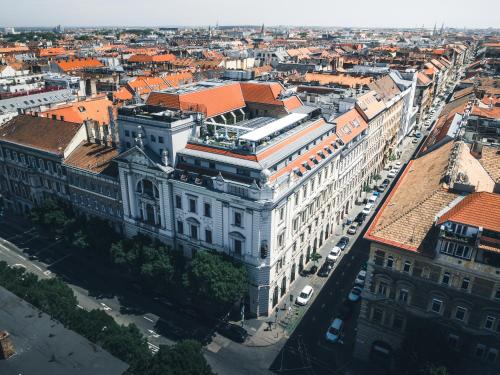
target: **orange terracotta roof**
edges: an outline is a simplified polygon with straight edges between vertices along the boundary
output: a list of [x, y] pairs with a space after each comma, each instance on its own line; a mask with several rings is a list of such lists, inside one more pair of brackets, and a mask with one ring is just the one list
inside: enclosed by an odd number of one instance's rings
[[250, 82], [241, 82], [240, 85], [245, 102], [269, 104], [272, 105], [280, 105], [284, 106], [289, 110], [291, 110], [302, 106], [302, 103], [297, 96], [293, 96], [283, 99], [279, 99], [279, 95], [285, 90], [281, 84], [277, 82], [266, 83]]
[[156, 105], [162, 105], [168, 108], [190, 111], [197, 111], [202, 112], [208, 117], [212, 117], [245, 107], [245, 103], [239, 83], [231, 83], [218, 86], [203, 88], [197, 91], [181, 93], [159, 92], [152, 92], [147, 99], [147, 104]]
[[240, 154], [227, 150], [221, 149], [214, 147], [207, 146], [196, 144], [188, 143], [186, 146], [187, 150], [188, 149], [206, 152], [216, 154], [247, 160], [252, 161], [257, 161], [257, 157], [254, 155], [248, 155]]
[[268, 148], [257, 154], [257, 160], [261, 161], [288, 145], [292, 144], [305, 136], [311, 132], [322, 127], [325, 123], [324, 119], [320, 119], [306, 128], [290, 136], [276, 144]]
[[422, 73], [423, 72], [418, 72], [417, 75], [417, 80], [418, 85], [421, 85], [426, 86], [433, 82], [432, 81], [427, 75]]
[[58, 119], [64, 118], [64, 121], [74, 122], [82, 124], [86, 120], [91, 120], [96, 121], [101, 125], [106, 125], [110, 124], [109, 112], [108, 108], [112, 106], [112, 102], [105, 96], [100, 96], [80, 101], [74, 102], [50, 109], [44, 112], [39, 113], [39, 116], [51, 118], [54, 116]]
[[57, 61], [57, 65], [65, 72], [68, 72], [78, 70], [82, 70], [87, 68], [91, 68], [102, 67], [103, 65], [99, 60], [92, 58], [86, 59], [77, 59], [61, 60]]
[[337, 84], [342, 86], [351, 87], [356, 87], [356, 85], [367, 85], [372, 82], [372, 78], [368, 77], [361, 77], [353, 76], [342, 74], [333, 74], [311, 73], [305, 73], [305, 82], [313, 82], [317, 81], [320, 85]]
[[13, 47], [0, 47], [0, 54], [7, 53], [11, 53], [28, 52], [29, 50], [30, 49], [26, 46], [15, 46]]
[[485, 192], [476, 192], [468, 195], [457, 204], [441, 216], [438, 221], [438, 225], [448, 221], [450, 221], [476, 227], [482, 227], [489, 230], [500, 232], [500, 194]]
[[[286, 174], [291, 172], [295, 169], [299, 169], [300, 173], [305, 173], [307, 169], [304, 167], [304, 163], [311, 165], [311, 158], [316, 158], [318, 161], [322, 159], [318, 156], [318, 152], [324, 152], [326, 156], [328, 153], [325, 148], [325, 147], [335, 152], [333, 146], [332, 148], [331, 143], [336, 141], [338, 137], [336, 134], [332, 134], [307, 152], [277, 171], [272, 175], [270, 176], [270, 180], [273, 181]], [[277, 145], [281, 148], [288, 144], [295, 142], [303, 136], [303, 132], [300, 132], [286, 140], [286, 144]], [[316, 124], [311, 127], [306, 129], [309, 132], [324, 125], [325, 121], [321, 118]], [[271, 153], [278, 151], [275, 148]], [[260, 159], [262, 155], [258, 155], [258, 159]]]
[[367, 129], [367, 123], [355, 107], [335, 119], [334, 121], [336, 125], [336, 132], [339, 138], [346, 144], [348, 143], [365, 130]]
[[471, 114], [480, 117], [488, 118], [493, 119], [500, 119], [500, 107], [485, 108], [477, 107], [479, 106], [474, 106]]
[[143, 55], [138, 54], [131, 56], [128, 60], [128, 62], [133, 63], [158, 63], [171, 62], [175, 60], [176, 56], [172, 54], [150, 55]]
[[67, 55], [69, 52], [63, 47], [53, 47], [49, 48], [39, 49], [39, 56], [41, 57], [45, 57], [58, 56]]
[[117, 90], [117, 91], [113, 93], [113, 96], [115, 100], [122, 101], [131, 100], [133, 97], [132, 93], [125, 87], [122, 87]]

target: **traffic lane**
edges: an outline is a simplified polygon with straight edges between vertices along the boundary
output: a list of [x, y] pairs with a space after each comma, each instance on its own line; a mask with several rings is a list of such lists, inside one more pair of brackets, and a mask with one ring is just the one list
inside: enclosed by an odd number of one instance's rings
[[11, 266], [18, 266], [20, 265], [24, 268], [29, 272], [33, 273], [40, 278], [47, 278], [51, 276], [51, 272], [47, 272], [40, 265], [34, 264], [28, 259], [24, 256], [15, 251], [11, 250], [11, 246], [8, 246], [4, 239], [0, 239], [0, 260], [4, 261]]
[[[396, 181], [401, 175], [403, 167], [391, 183], [388, 189], [382, 195], [380, 203], [376, 210], [369, 216], [359, 235], [352, 244], [346, 255], [341, 260], [337, 268], [331, 275], [290, 338], [273, 362], [270, 368], [275, 372], [285, 371], [291, 374], [302, 374], [306, 371], [313, 371], [318, 374], [330, 374], [332, 370], [340, 366], [347, 366], [351, 358], [357, 314], [353, 314], [346, 326], [349, 337], [347, 345], [330, 345], [323, 339], [329, 325], [337, 313], [340, 305], [347, 296], [348, 292], [353, 285], [355, 278], [361, 267], [368, 260], [370, 242], [362, 238], [373, 221], [379, 207], [383, 205], [394, 187]], [[359, 305], [354, 312], [359, 313]]]

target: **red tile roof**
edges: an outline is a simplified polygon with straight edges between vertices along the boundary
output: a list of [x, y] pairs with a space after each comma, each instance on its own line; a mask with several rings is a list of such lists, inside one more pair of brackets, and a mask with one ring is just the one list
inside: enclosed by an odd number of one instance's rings
[[500, 232], [500, 194], [485, 192], [475, 192], [467, 196], [461, 201], [441, 216], [438, 221], [439, 224], [449, 221], [476, 227], [480, 227], [493, 231]]
[[116, 170], [116, 165], [113, 165], [112, 161], [119, 153], [117, 149], [112, 147], [92, 143], [82, 142], [65, 160], [64, 164], [93, 173], [98, 174], [102, 173], [109, 174]]
[[56, 63], [62, 71], [67, 72], [78, 70], [82, 70], [88, 68], [92, 68], [101, 67], [104, 65], [96, 59], [92, 58], [86, 59], [77, 59], [61, 60], [56, 62]]
[[39, 116], [46, 117], [51, 117], [56, 116], [57, 120], [63, 117], [65, 121], [78, 123], [82, 124], [86, 120], [91, 120], [96, 121], [101, 125], [106, 125], [110, 124], [109, 112], [108, 108], [114, 104], [105, 96], [97, 96], [99, 97], [90, 98], [85, 100], [74, 102], [50, 109], [44, 112], [39, 113]]
[[128, 60], [128, 62], [133, 63], [157, 63], [172, 62], [172, 61], [176, 60], [176, 56], [172, 54], [153, 55], [143, 54], [145, 55], [137, 54], [136, 55], [132, 55]]
[[354, 108], [336, 118], [334, 121], [336, 125], [336, 132], [339, 138], [346, 144], [367, 129], [368, 125], [359, 112]]

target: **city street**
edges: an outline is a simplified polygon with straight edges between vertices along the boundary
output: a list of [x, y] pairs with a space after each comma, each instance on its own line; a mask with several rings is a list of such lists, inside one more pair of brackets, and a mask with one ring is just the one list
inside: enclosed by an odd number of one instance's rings
[[[273, 338], [268, 345], [241, 345], [219, 335], [214, 335], [210, 327], [206, 327], [196, 316], [192, 317], [167, 301], [154, 300], [134, 290], [100, 269], [93, 269], [91, 264], [80, 263], [72, 259], [73, 255], [64, 251], [61, 241], [50, 241], [40, 238], [34, 229], [24, 227], [6, 217], [1, 217], [0, 236], [0, 258], [12, 266], [23, 267], [41, 278], [62, 277], [75, 292], [80, 307], [84, 309], [102, 309], [122, 324], [135, 323], [148, 340], [152, 352], [157, 351], [159, 345], [170, 344], [182, 338], [195, 338], [206, 344], [205, 356], [218, 374], [259, 374], [275, 372], [325, 374], [353, 367], [350, 359], [354, 342], [357, 307], [347, 327], [343, 345], [331, 346], [324, 341], [324, 335], [328, 326], [337, 313], [338, 307], [348, 294], [357, 273], [368, 258], [368, 242], [362, 238], [377, 209], [374, 209], [356, 235], [351, 237], [350, 243], [337, 262], [329, 278], [324, 278], [314, 275], [299, 278], [288, 293], [296, 296], [305, 285], [311, 285], [315, 290], [312, 301], [305, 307], [293, 306], [291, 312], [286, 309], [280, 310], [275, 318], [278, 324], [270, 334]], [[400, 173], [419, 145], [425, 140], [428, 129], [422, 129], [423, 136], [416, 145], [409, 136], [405, 140], [404, 152], [399, 160], [402, 164]], [[319, 251], [322, 256], [317, 266], [323, 263], [329, 251], [344, 233], [340, 229], [328, 239]], [[253, 319], [244, 323], [251, 337], [257, 335], [266, 321]], [[362, 203], [354, 207], [348, 215], [351, 219], [364, 208]], [[378, 208], [390, 191], [391, 187], [376, 202]], [[433, 122], [443, 107], [444, 103], [437, 108]], [[382, 179], [386, 178], [387, 171], [382, 171]], [[289, 304], [288, 295], [284, 300]]]

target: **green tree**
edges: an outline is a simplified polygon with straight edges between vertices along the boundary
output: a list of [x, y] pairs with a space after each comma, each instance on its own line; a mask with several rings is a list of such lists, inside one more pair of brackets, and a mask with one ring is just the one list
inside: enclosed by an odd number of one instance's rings
[[310, 258], [313, 262], [316, 267], [318, 261], [322, 258], [322, 255], [317, 252], [313, 252], [310, 257]]
[[239, 300], [246, 292], [248, 288], [248, 278], [246, 270], [244, 266], [240, 264], [236, 264], [233, 260], [220, 254], [208, 251], [198, 251], [189, 265], [187, 272], [184, 279], [184, 285], [188, 287], [200, 297], [210, 296], [215, 302], [224, 306], [225, 308]]
[[66, 204], [52, 199], [47, 199], [40, 205], [31, 210], [30, 217], [32, 222], [36, 225], [45, 233], [47, 233], [52, 236], [62, 236], [70, 234], [75, 221], [75, 220], [70, 207]]
[[169, 347], [165, 346], [161, 346], [159, 351], [152, 360], [146, 375], [212, 375], [214, 374], [205, 359], [201, 350], [201, 346], [198, 342], [191, 340], [185, 340]]

